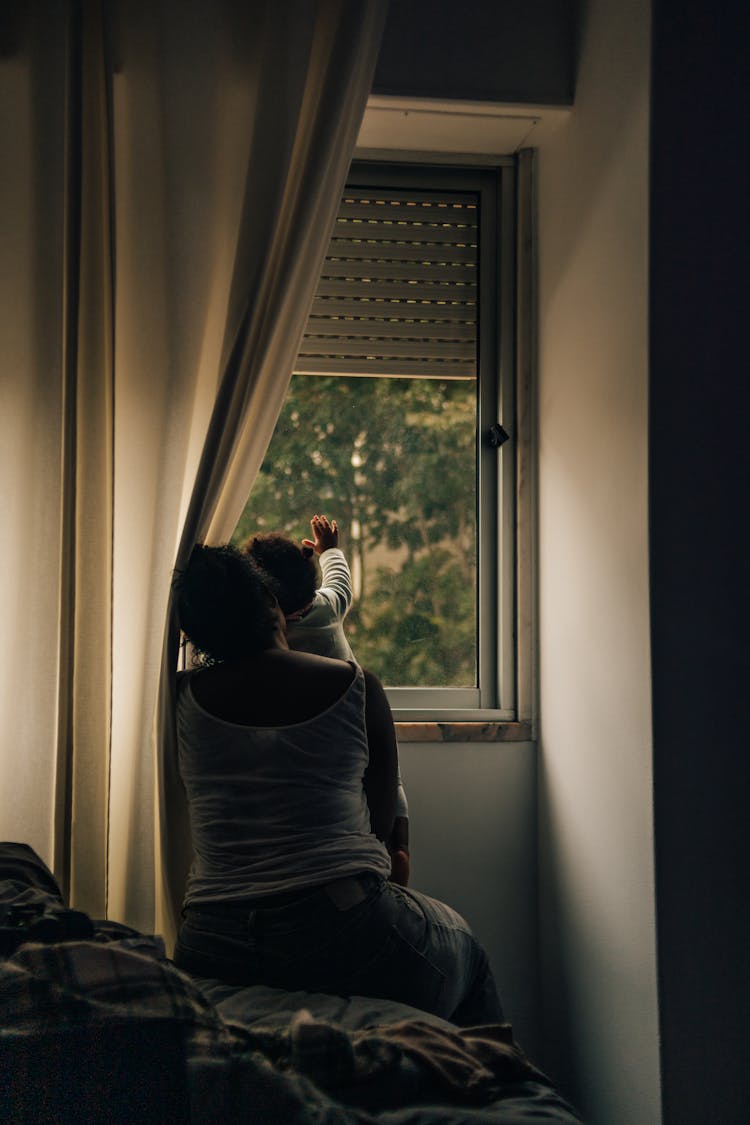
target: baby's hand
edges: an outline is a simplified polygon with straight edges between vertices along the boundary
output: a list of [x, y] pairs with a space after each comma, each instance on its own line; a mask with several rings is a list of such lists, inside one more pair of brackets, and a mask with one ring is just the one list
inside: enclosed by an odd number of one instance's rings
[[311, 527], [314, 539], [303, 539], [302, 543], [304, 547], [312, 548], [316, 554], [320, 555], [324, 551], [338, 546], [338, 528], [335, 520], [329, 521], [325, 515], [320, 516], [314, 515], [311, 520]]

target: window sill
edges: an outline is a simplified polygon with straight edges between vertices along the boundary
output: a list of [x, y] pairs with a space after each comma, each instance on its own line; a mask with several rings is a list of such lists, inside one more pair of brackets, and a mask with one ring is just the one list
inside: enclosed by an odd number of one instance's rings
[[530, 741], [532, 737], [531, 724], [527, 722], [489, 721], [466, 722], [432, 721], [405, 722], [396, 721], [395, 726], [398, 742], [448, 742], [452, 743], [477, 742], [509, 742]]

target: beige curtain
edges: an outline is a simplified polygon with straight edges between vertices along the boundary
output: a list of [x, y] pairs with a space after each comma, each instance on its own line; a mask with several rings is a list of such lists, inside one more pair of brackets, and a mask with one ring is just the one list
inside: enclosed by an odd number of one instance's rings
[[112, 458], [113, 445], [112, 284], [108, 116], [102, 11], [93, 5], [82, 15], [63, 6], [11, 5], [3, 12], [0, 69], [2, 117], [2, 251], [0, 255], [3, 356], [1, 366], [3, 572], [0, 578], [1, 618], [8, 624], [0, 671], [2, 698], [0, 761], [3, 837], [28, 841], [53, 863], [66, 893], [94, 914], [103, 915], [106, 903], [108, 770], [111, 716]]
[[0, 614], [3, 636], [0, 646], [0, 838], [28, 842], [49, 861], [54, 857], [54, 811], [68, 800], [66, 783], [56, 795], [61, 600], [70, 606], [70, 591], [63, 588], [63, 515], [66, 492], [63, 484], [64, 408], [69, 410], [68, 436], [73, 424], [72, 406], [65, 394], [64, 336], [66, 143], [69, 107], [66, 101], [68, 21], [64, 7], [49, 9], [4, 5], [0, 26]]
[[[162, 659], [166, 659], [162, 718], [167, 718], [176, 634], [166, 624], [171, 570], [197, 539], [229, 537], [261, 460], [283, 399], [372, 77], [384, 12], [381, 0], [183, 1], [122, 3], [83, 4], [81, 24], [65, 20], [66, 61], [56, 59], [57, 30], [25, 18], [1, 65], [19, 101], [27, 97], [31, 137], [11, 139], [27, 155], [9, 201], [27, 224], [16, 237], [19, 262], [31, 247], [38, 261], [15, 304], [21, 318], [9, 386], [17, 438], [8, 461], [23, 496], [9, 492], [11, 574], [0, 595], [14, 615], [21, 653], [6, 653], [11, 685], [1, 677], [13, 736], [0, 753], [0, 777], [15, 778], [30, 818], [2, 792], [2, 835], [31, 841], [70, 883], [74, 901], [85, 909], [122, 919], [141, 928], [171, 931], [185, 860], [184, 809], [171, 755], [156, 755], [157, 693]], [[50, 72], [35, 91], [31, 77], [42, 50], [55, 57], [57, 79], [69, 102], [77, 73], [97, 92], [79, 98], [81, 144], [70, 148], [66, 120], [49, 97], [50, 120], [37, 105]], [[52, 189], [40, 179], [39, 152], [57, 169], [78, 168], [81, 227], [72, 226], [64, 192], [55, 193], [58, 223], [39, 213], [33, 193]], [[79, 280], [74, 295], [76, 348], [59, 331], [73, 316], [58, 289], [71, 274]], [[57, 317], [36, 340], [45, 294]], [[71, 422], [70, 369], [75, 369], [79, 409]], [[49, 256], [38, 246], [45, 222], [53, 234]], [[41, 427], [56, 445], [58, 457], [34, 438]], [[75, 489], [65, 485], [70, 460], [76, 465]], [[44, 501], [36, 515], [29, 505], [41, 492]]]

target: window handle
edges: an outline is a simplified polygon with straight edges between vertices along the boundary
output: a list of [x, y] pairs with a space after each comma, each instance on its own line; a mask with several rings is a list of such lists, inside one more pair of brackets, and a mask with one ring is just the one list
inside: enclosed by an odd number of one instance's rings
[[511, 438], [507, 431], [498, 423], [493, 423], [488, 430], [488, 436], [490, 444], [494, 447], [498, 448]]

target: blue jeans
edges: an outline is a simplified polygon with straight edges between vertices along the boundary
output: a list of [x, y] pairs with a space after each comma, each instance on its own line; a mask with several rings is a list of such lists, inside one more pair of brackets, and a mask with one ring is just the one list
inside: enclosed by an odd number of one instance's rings
[[242, 906], [186, 907], [174, 955], [174, 964], [193, 975], [220, 979], [233, 984], [262, 984], [285, 989], [394, 999], [446, 1018], [462, 1026], [503, 1022], [503, 1013], [486, 955], [462, 917], [444, 903], [367, 873], [319, 887]]

